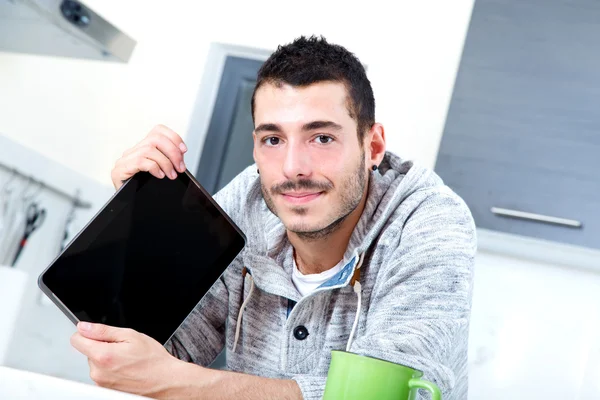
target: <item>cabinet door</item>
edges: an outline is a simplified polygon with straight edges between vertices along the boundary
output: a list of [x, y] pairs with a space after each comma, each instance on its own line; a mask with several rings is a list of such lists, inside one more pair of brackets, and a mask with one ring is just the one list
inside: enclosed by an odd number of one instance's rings
[[464, 198], [471, 208], [478, 227], [592, 247], [600, 247], [600, 158], [600, 2], [595, 0], [562, 1], [558, 0], [476, 0], [435, 169], [446, 183]]
[[252, 134], [254, 127], [251, 111], [251, 100], [255, 85], [258, 71], [263, 62], [258, 60], [228, 56], [225, 63], [213, 112], [206, 136], [198, 169], [196, 175], [198, 180], [209, 193], [215, 194], [248, 166], [253, 164], [253, 138]]

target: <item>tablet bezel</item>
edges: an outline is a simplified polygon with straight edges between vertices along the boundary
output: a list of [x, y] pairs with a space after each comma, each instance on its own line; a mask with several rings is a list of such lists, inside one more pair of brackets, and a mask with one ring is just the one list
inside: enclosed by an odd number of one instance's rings
[[[136, 174], [123, 183], [123, 184], [88, 222], [69, 242], [64, 248], [53, 260], [38, 277], [38, 286], [42, 292], [46, 295], [73, 324], [77, 325], [80, 321], [59, 298], [55, 295], [53, 291], [48, 288], [44, 281], [45, 275], [61, 257], [74, 242], [79, 238], [92, 222], [98, 218], [105, 210], [111, 208], [113, 202], [124, 188], [128, 184], [139, 175]], [[198, 187], [202, 193], [209, 201], [221, 214], [240, 236], [242, 240], [243, 245], [238, 253], [238, 256], [243, 250], [247, 241], [246, 235], [241, 230], [238, 226], [188, 170], [178, 174], [176, 179], [186, 177]], [[185, 320], [184, 319], [167, 340], [161, 345], [165, 345], [172, 337], [175, 332], [179, 329]], [[199, 301], [208, 293], [206, 291], [199, 300]], [[222, 276], [226, 269], [219, 275]]]

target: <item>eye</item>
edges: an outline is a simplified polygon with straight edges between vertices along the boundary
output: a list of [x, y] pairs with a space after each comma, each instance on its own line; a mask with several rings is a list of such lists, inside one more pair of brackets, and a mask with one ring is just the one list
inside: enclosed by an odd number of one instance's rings
[[316, 139], [319, 144], [326, 144], [330, 143], [334, 140], [332, 137], [325, 135], [318, 135]]
[[280, 140], [279, 138], [275, 137], [268, 137], [262, 140], [268, 146], [275, 146], [279, 144]]

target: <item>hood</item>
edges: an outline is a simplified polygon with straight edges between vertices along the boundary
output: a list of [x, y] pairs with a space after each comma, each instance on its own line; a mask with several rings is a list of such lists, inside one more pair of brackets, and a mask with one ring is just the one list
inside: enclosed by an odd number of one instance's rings
[[[343, 270], [322, 287], [327, 288], [342, 287], [351, 283], [361, 254], [365, 253], [389, 223], [403, 214], [409, 215], [413, 210], [408, 207], [401, 207], [402, 202], [416, 192], [437, 188], [444, 183], [433, 171], [404, 160], [390, 152], [386, 152], [378, 170], [372, 173], [369, 182], [369, 193], [365, 208], [354, 230], [343, 258]], [[245, 218], [254, 219], [252, 223], [243, 228], [248, 239], [244, 256], [244, 263], [253, 273], [256, 284], [263, 289], [294, 300], [298, 299], [298, 294], [290, 282], [292, 267], [293, 249], [287, 238], [286, 230], [280, 219], [269, 211], [264, 201], [260, 188], [260, 181], [255, 167], [251, 167], [245, 172], [252, 174], [248, 182], [250, 187], [243, 211]], [[263, 226], [258, 232], [255, 226]], [[253, 218], [260, 215], [260, 221]]]
[[[419, 191], [426, 191], [443, 185], [442, 180], [432, 171], [415, 165], [411, 162], [402, 160], [392, 153], [387, 152], [378, 169], [370, 175], [368, 197], [362, 214], [353, 232], [343, 259], [343, 267], [339, 272], [312, 293], [351, 285], [358, 299], [354, 321], [345, 351], [350, 349], [360, 316], [362, 296], [362, 287], [360, 281], [360, 268], [369, 249], [388, 224], [399, 218], [405, 221], [413, 211], [412, 206], [401, 207], [402, 203], [409, 197]], [[245, 214], [252, 219], [254, 215], [263, 215], [264, 230], [257, 231], [253, 229], [247, 233], [249, 240], [244, 258], [243, 280], [248, 276], [250, 287], [249, 293], [242, 303], [237, 317], [236, 330], [232, 352], [236, 350], [243, 312], [254, 290], [255, 284], [263, 290], [286, 298], [296, 303], [303, 300], [290, 280], [292, 268], [293, 249], [287, 238], [286, 230], [281, 220], [267, 209], [260, 190], [260, 180], [256, 174], [253, 178], [248, 197], [251, 205]], [[288, 315], [292, 311], [288, 306]]]
[[429, 190], [443, 185], [442, 181], [432, 170], [416, 165], [411, 161], [406, 161], [387, 151], [377, 172], [372, 173], [369, 188], [369, 196], [362, 215], [352, 235], [343, 260], [353, 259], [357, 255], [367, 251], [389, 222], [397, 213], [412, 213], [413, 209], [399, 210], [400, 205], [409, 197], [419, 191]]

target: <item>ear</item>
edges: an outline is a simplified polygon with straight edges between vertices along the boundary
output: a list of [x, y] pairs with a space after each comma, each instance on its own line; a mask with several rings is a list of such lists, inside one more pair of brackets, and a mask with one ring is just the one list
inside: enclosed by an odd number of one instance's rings
[[385, 154], [386, 149], [385, 134], [383, 125], [379, 123], [375, 123], [370, 129], [368, 133], [365, 135], [364, 144], [367, 160], [369, 163], [367, 166], [370, 170], [373, 165], [379, 166]]

